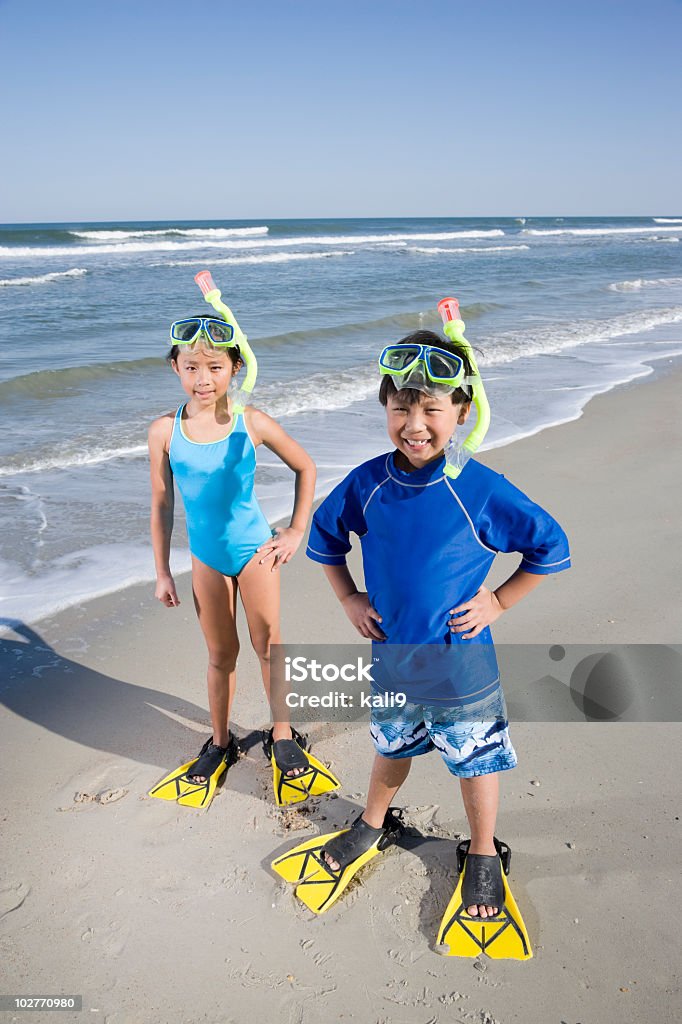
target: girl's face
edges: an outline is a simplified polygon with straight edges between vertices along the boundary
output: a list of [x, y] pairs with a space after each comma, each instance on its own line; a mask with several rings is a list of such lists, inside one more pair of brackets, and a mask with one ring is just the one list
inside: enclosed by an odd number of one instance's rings
[[219, 349], [209, 348], [199, 343], [181, 350], [176, 360], [172, 362], [173, 369], [180, 379], [183, 389], [190, 398], [201, 404], [209, 405], [215, 403], [227, 393], [233, 376], [238, 372], [241, 363], [233, 364], [228, 353]]

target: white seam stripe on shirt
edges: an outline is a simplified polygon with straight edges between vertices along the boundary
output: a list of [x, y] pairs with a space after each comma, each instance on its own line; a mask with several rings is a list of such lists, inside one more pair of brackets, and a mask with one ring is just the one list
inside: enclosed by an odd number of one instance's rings
[[307, 551], [314, 553], [326, 558], [345, 558], [345, 555], [349, 552], [335, 554], [331, 554], [327, 552], [321, 552], [314, 549], [309, 545], [307, 545]]
[[370, 494], [362, 510], [363, 517], [371, 500], [374, 495], [380, 488], [384, 484], [390, 479], [390, 475], [383, 480], [378, 484], [375, 487]]
[[471, 528], [473, 535], [482, 547], [494, 555], [499, 553], [486, 545], [479, 537], [475, 529], [472, 521], [466, 509], [455, 491], [452, 487], [448, 479], [444, 477], [446, 485], [449, 489], [458, 503], [466, 518]]
[[532, 561], [524, 556], [523, 561], [527, 562], [527, 564], [533, 565], [539, 567], [551, 567], [562, 564], [565, 562], [570, 560], [570, 555], [559, 561], [552, 563], [537, 563]]
[[[385, 468], [389, 478], [400, 485], [408, 487], [416, 488], [430, 486], [441, 482], [445, 479], [444, 475], [435, 480], [419, 484], [414, 484], [403, 481], [395, 477], [391, 473], [389, 464], [390, 454], [386, 457]], [[382, 481], [383, 483], [387, 481]]]

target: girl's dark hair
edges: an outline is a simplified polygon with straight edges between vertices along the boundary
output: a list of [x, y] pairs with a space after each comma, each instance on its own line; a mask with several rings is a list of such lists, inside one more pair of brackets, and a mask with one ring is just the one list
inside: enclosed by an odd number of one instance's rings
[[[439, 347], [458, 355], [464, 363], [466, 376], [473, 375], [473, 370], [466, 349], [431, 331], [420, 329], [401, 339], [397, 344], [429, 345]], [[400, 390], [396, 386], [392, 377], [387, 374], [382, 376], [379, 394], [379, 402], [386, 407], [389, 398]], [[470, 388], [466, 385], [459, 387], [451, 394], [451, 402], [456, 405], [471, 402]], [[422, 392], [414, 388], [406, 388], [401, 390], [406, 405], [418, 404], [421, 399]]]
[[[244, 363], [238, 346], [229, 347], [223, 346], [209, 346], [214, 348], [218, 351], [226, 351], [233, 364]], [[170, 364], [174, 361], [176, 361], [180, 351], [192, 346], [181, 345], [173, 344], [166, 356], [166, 361]], [[198, 319], [205, 318], [206, 314], [204, 313], [192, 315]], [[221, 320], [223, 318], [216, 315], [211, 318]]]

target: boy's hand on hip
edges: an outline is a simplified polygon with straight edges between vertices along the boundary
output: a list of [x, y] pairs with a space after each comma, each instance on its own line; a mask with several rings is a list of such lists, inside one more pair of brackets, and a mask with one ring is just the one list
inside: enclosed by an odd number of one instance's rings
[[378, 624], [382, 622], [381, 617], [376, 610], [372, 608], [366, 592], [356, 592], [345, 597], [341, 603], [350, 621], [364, 638], [379, 640], [386, 640], [385, 635]]
[[452, 633], [463, 634], [462, 639], [471, 639], [477, 636], [503, 613], [504, 609], [495, 594], [482, 585], [476, 595], [466, 603], [450, 610], [449, 614], [457, 617], [448, 619], [448, 624]]

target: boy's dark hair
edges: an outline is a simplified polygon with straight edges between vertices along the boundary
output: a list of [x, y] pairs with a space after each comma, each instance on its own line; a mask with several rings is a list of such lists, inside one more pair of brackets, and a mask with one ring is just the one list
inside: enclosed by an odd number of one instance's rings
[[[473, 370], [466, 349], [429, 330], [420, 329], [401, 339], [397, 344], [407, 344], [436, 346], [459, 356], [464, 363], [466, 376], [473, 375]], [[385, 407], [389, 398], [399, 391], [390, 375], [382, 375], [378, 401]], [[470, 388], [466, 385], [456, 388], [451, 397], [452, 403], [456, 405], [471, 402]], [[402, 392], [406, 405], [417, 404], [421, 399], [422, 392], [414, 388], [404, 388]]]
[[[239, 362], [243, 364], [243, 360], [240, 353], [238, 346], [229, 347], [223, 346], [212, 346], [219, 350], [226, 351], [233, 365]], [[170, 364], [174, 361], [176, 361], [180, 351], [192, 346], [181, 345], [173, 344], [166, 356], [166, 361]], [[186, 318], [190, 319], [194, 318], [201, 319], [206, 317], [206, 312]], [[222, 321], [223, 317], [215, 315], [210, 318]]]

